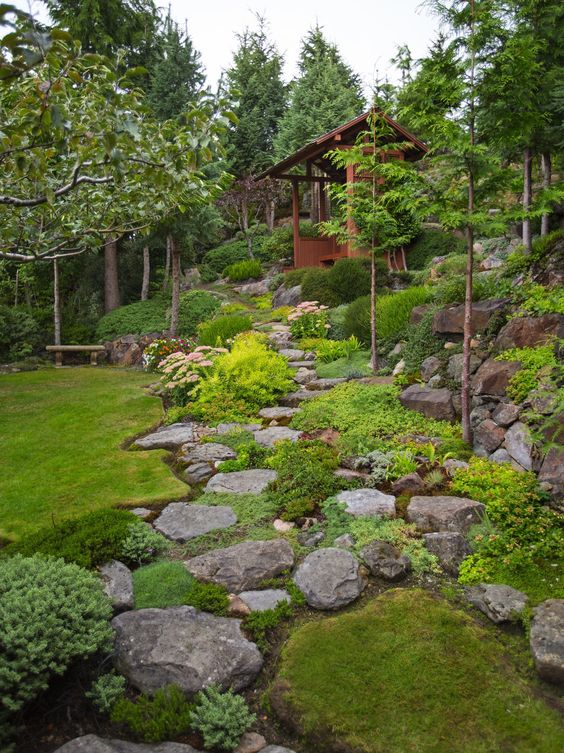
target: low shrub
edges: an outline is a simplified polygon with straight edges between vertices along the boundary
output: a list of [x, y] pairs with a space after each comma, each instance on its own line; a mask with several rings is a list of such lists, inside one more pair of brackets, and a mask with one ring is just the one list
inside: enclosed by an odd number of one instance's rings
[[262, 273], [262, 266], [259, 260], [247, 259], [229, 265], [224, 269], [223, 274], [226, 277], [232, 282], [241, 282], [250, 279], [257, 279], [261, 277]]
[[329, 270], [315, 267], [308, 269], [301, 281], [301, 295], [303, 300], [312, 301], [314, 300], [328, 307], [338, 306], [341, 302], [338, 295], [329, 287]]
[[283, 600], [278, 603], [273, 609], [252, 612], [244, 618], [243, 626], [261, 651], [265, 652], [269, 649], [268, 638], [268, 633], [275, 628], [285, 619], [290, 618], [293, 614], [293, 608], [288, 602]]
[[564, 289], [560, 286], [550, 289], [542, 285], [529, 283], [515, 289], [515, 295], [519, 308], [515, 315], [516, 317], [531, 316], [540, 316], [553, 313], [564, 315]]
[[336, 260], [334, 264], [327, 272], [327, 285], [337, 297], [340, 304], [344, 304], [349, 303], [359, 297], [370, 293], [370, 273], [366, 266], [361, 259], [353, 258], [345, 258]]
[[333, 474], [338, 466], [338, 457], [334, 450], [319, 441], [301, 440], [297, 442], [284, 441], [277, 444], [273, 455], [267, 460], [268, 466], [277, 471], [278, 477], [272, 486], [272, 490], [269, 495], [281, 512], [282, 519], [291, 521], [309, 515], [318, 504], [343, 488], [343, 481]]
[[223, 586], [212, 583], [203, 583], [195, 581], [184, 598], [184, 603], [202, 611], [218, 615], [227, 615], [229, 604], [229, 598], [227, 590]]
[[223, 461], [217, 468], [222, 472], [229, 472], [245, 470], [257, 468], [263, 468], [267, 459], [272, 453], [271, 449], [258, 444], [252, 437], [249, 441], [237, 445], [237, 458], [231, 460]]
[[284, 287], [289, 288], [294, 287], [298, 285], [301, 285], [304, 277], [309, 271], [316, 270], [316, 267], [302, 267], [289, 270], [284, 275]]
[[0, 361], [12, 361], [28, 357], [36, 351], [40, 343], [41, 334], [39, 325], [30, 313], [23, 309], [0, 305]]
[[433, 332], [433, 322], [435, 311], [434, 309], [425, 313], [419, 323], [408, 327], [405, 341], [402, 348], [401, 354], [396, 358], [405, 360], [405, 372], [408, 373], [418, 372], [422, 363], [426, 358], [444, 350], [443, 343]]
[[[433, 300], [437, 305], [442, 306], [457, 303], [463, 303], [465, 299], [465, 292], [466, 282], [464, 274], [459, 274], [444, 279], [432, 288], [433, 294]], [[473, 284], [473, 301], [478, 301], [499, 296], [501, 291], [497, 277], [486, 273], [474, 275]]]
[[463, 240], [439, 229], [423, 230], [416, 240], [411, 244], [407, 252], [407, 261], [409, 269], [418, 270], [424, 269], [431, 260], [435, 257], [463, 253], [465, 249], [465, 244]]
[[148, 370], [155, 371], [159, 370], [159, 365], [165, 358], [173, 353], [188, 353], [194, 348], [194, 344], [191, 340], [180, 338], [164, 338], [155, 340], [146, 347], [143, 352], [143, 361], [145, 366]]
[[[430, 300], [431, 294], [429, 288], [423, 287], [414, 287], [391, 294], [378, 296], [376, 300], [376, 324], [379, 342], [397, 339], [403, 334], [409, 322], [410, 315], [413, 308], [426, 303]], [[345, 331], [348, 336], [355, 335], [362, 343], [370, 344], [370, 296], [365, 296], [357, 299], [348, 306], [345, 317]]]
[[317, 301], [304, 301], [297, 306], [288, 316], [288, 321], [290, 325], [290, 331], [293, 338], [299, 340], [306, 338], [321, 338], [325, 336], [329, 327], [327, 313], [327, 306], [319, 305]]
[[271, 292], [269, 292], [252, 298], [252, 302], [256, 309], [260, 311], [270, 311], [272, 308], [272, 302], [273, 296]]
[[2, 648], [0, 655], [0, 698], [1, 702], [0, 725], [7, 714], [19, 711], [25, 704], [46, 689], [52, 676], [62, 675], [73, 662], [110, 646], [112, 631], [108, 622], [112, 614], [110, 602], [103, 592], [99, 578], [73, 564], [68, 564], [59, 559], [47, 558], [37, 555], [30, 557], [16, 556], [0, 561], [0, 632]]
[[519, 361], [522, 367], [510, 379], [506, 392], [507, 396], [515, 403], [521, 403], [526, 399], [530, 391], [538, 387], [541, 376], [550, 379], [551, 373], [558, 365], [553, 343], [549, 343], [535, 348], [528, 347], [522, 348], [513, 348], [505, 351], [495, 358], [499, 361]]
[[348, 307], [345, 303], [328, 311], [328, 321], [331, 327], [328, 331], [327, 337], [332, 340], [343, 340], [347, 338], [347, 335], [345, 329], [345, 320]]
[[206, 291], [200, 290], [193, 290], [181, 295], [180, 299], [179, 310], [178, 333], [183, 337], [192, 337], [196, 335], [198, 325], [203, 322], [213, 317], [220, 307], [220, 301], [218, 297]]
[[181, 688], [175, 685], [171, 685], [158, 689], [152, 697], [142, 694], [134, 701], [124, 698], [118, 701], [113, 708], [111, 718], [113, 722], [123, 724], [134, 734], [146, 743], [157, 743], [174, 738], [186, 732], [190, 725], [192, 717], [192, 707]]
[[370, 353], [365, 350], [359, 350], [354, 352], [348, 357], [342, 357], [334, 361], [316, 366], [316, 372], [319, 378], [357, 378], [372, 375], [371, 360]]
[[248, 259], [248, 251], [246, 241], [236, 241], [227, 243], [206, 252], [202, 260], [204, 265], [212, 270], [219, 275], [223, 273], [223, 270], [231, 264]]
[[345, 340], [334, 340], [320, 339], [314, 349], [316, 352], [317, 359], [323, 363], [329, 363], [338, 359], [343, 358], [351, 359], [352, 354], [360, 350], [362, 346], [359, 340], [354, 335]]
[[181, 562], [165, 560], [141, 567], [133, 572], [135, 609], [156, 608], [166, 608], [185, 604], [186, 595], [196, 581]]
[[84, 694], [102, 714], [109, 715], [112, 710], [118, 701], [123, 698], [125, 693], [126, 681], [123, 676], [111, 672], [101, 676], [92, 683], [90, 690]]
[[206, 747], [226, 751], [232, 751], [237, 747], [244, 732], [248, 730], [257, 718], [251, 713], [243, 697], [235, 694], [232, 690], [222, 693], [218, 686], [211, 686], [198, 694], [195, 707], [192, 716], [192, 727], [201, 733]]
[[140, 301], [120, 307], [104, 315], [100, 320], [96, 328], [96, 336], [99, 341], [106, 341], [113, 340], [128, 334], [140, 335], [164, 331], [168, 327], [166, 314], [169, 303], [163, 296], [156, 296], [146, 301]]
[[219, 277], [219, 273], [216, 271], [208, 264], [203, 263], [197, 266], [200, 273], [200, 278], [203, 283], [211, 283], [216, 281]]
[[407, 555], [411, 561], [412, 571], [415, 576], [420, 576], [430, 573], [441, 573], [437, 557], [429, 552], [425, 545], [414, 524], [407, 523], [401, 519], [390, 520], [379, 518], [358, 518], [351, 521], [349, 531], [355, 540], [355, 548], [359, 553], [367, 544], [377, 540], [389, 542], [399, 550], [402, 555]]
[[183, 406], [192, 398], [197, 389], [198, 383], [210, 374], [215, 358], [228, 351], [223, 348], [213, 348], [209, 346], [201, 345], [189, 353], [176, 352], [164, 359], [159, 366], [162, 375], [161, 383], [166, 390], [173, 404], [177, 406]]
[[220, 316], [208, 322], [201, 324], [198, 329], [198, 337], [200, 344], [214, 347], [219, 346], [225, 346], [229, 340], [233, 338], [238, 334], [252, 329], [252, 318], [248, 315], [231, 314], [233, 315]]
[[169, 548], [170, 542], [162, 535], [156, 531], [149, 525], [141, 521], [130, 523], [125, 537], [121, 544], [120, 551], [120, 558], [128, 564], [137, 566], [147, 563], [164, 551]]

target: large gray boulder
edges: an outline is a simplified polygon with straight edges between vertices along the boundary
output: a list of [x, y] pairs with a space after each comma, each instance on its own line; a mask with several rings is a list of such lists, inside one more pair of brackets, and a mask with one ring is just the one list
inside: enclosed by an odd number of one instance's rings
[[282, 284], [275, 292], [273, 296], [272, 305], [273, 309], [285, 306], [289, 306], [296, 307], [301, 300], [301, 285], [299, 285], [287, 288]]
[[492, 419], [487, 418], [475, 427], [473, 438], [473, 449], [476, 454], [483, 457], [487, 457], [497, 449], [501, 444], [505, 436], [505, 431], [502, 427], [497, 425]]
[[439, 420], [452, 421], [455, 417], [455, 412], [452, 397], [452, 393], [449, 389], [445, 388], [436, 389], [419, 384], [413, 384], [408, 387], [400, 394], [399, 399], [403, 406], [409, 409], [417, 411], [427, 417]]
[[550, 488], [550, 493], [552, 498], [551, 505], [557, 510], [564, 513], [564, 448], [558, 447], [551, 447], [544, 458], [539, 475], [538, 480]]
[[[463, 354], [455, 354], [448, 360], [447, 371], [448, 375], [457, 383], [460, 384], [462, 379], [463, 363]], [[481, 364], [481, 359], [471, 353], [470, 358], [470, 373], [474, 374]]]
[[423, 360], [420, 366], [420, 370], [421, 378], [427, 383], [440, 369], [442, 365], [440, 359], [435, 356], [430, 356]]
[[550, 337], [564, 338], [564, 316], [557, 314], [548, 314], [538, 317], [516, 317], [508, 321], [500, 331], [494, 343], [494, 349], [498, 352], [512, 348], [533, 347], [545, 343]]
[[115, 613], [134, 609], [134, 595], [132, 573], [126, 565], [116, 560], [113, 560], [100, 566], [100, 573], [103, 583], [104, 591], [110, 599]]
[[444, 531], [440, 532], [428, 533], [423, 535], [425, 544], [428, 551], [437, 557], [443, 569], [451, 575], [457, 577], [459, 573], [459, 567], [463, 560], [471, 553], [471, 548], [467, 540], [462, 534], [455, 532]]
[[535, 608], [530, 635], [530, 646], [536, 668], [541, 677], [550, 682], [564, 684], [564, 599], [549, 599]]
[[327, 548], [311, 552], [298, 568], [294, 576], [294, 581], [305, 597], [308, 603], [312, 608], [322, 610], [336, 610], [350, 603], [359, 597], [365, 585], [364, 581], [359, 572], [359, 564], [352, 554], [344, 549], [332, 548]]
[[195, 430], [195, 424], [191, 423], [176, 423], [169, 426], [163, 427], [152, 433], [135, 441], [135, 446], [143, 450], [162, 449], [171, 451], [175, 451], [183, 445], [197, 440], [197, 434]]
[[492, 621], [497, 624], [512, 621], [518, 621], [528, 602], [527, 595], [507, 585], [489, 584], [480, 584], [475, 586], [471, 586], [466, 589], [466, 594], [469, 601]]
[[280, 398], [280, 404], [289, 407], [299, 407], [300, 403], [302, 402], [319, 396], [319, 392], [311, 390], [305, 389], [290, 393]]
[[283, 589], [265, 589], [261, 590], [244, 591], [237, 595], [248, 607], [251, 611], [264, 611], [274, 609], [280, 602], [291, 603], [291, 598], [287, 591]]
[[263, 492], [277, 477], [276, 471], [265, 469], [250, 469], [252, 470], [239, 471], [228, 473], [218, 473], [209, 480], [205, 488], [206, 492], [242, 494], [248, 493], [259, 494]]
[[361, 554], [362, 559], [367, 564], [373, 576], [392, 582], [397, 582], [404, 579], [409, 573], [411, 569], [411, 561], [409, 557], [401, 554], [399, 550], [390, 543], [385, 541], [376, 540], [370, 543], [362, 549]]
[[515, 422], [518, 418], [522, 407], [513, 403], [508, 402], [506, 403], [499, 403], [492, 414], [492, 418], [499, 426], [506, 427]]
[[259, 445], [270, 448], [274, 446], [276, 442], [287, 440], [294, 442], [298, 440], [302, 433], [302, 432], [295, 430], [285, 426], [273, 426], [254, 432], [254, 439]]
[[304, 360], [305, 352], [304, 350], [295, 348], [285, 348], [278, 351], [279, 355], [280, 355], [293, 362], [298, 361]]
[[161, 514], [154, 522], [154, 527], [169, 539], [182, 543], [211, 531], [227, 528], [237, 523], [237, 517], [230, 506], [214, 506], [190, 504], [179, 502], [167, 504]]
[[481, 522], [485, 511], [485, 506], [481, 503], [470, 499], [451, 496], [413, 496], [408, 504], [406, 517], [408, 521], [414, 523], [420, 532], [451, 531], [466, 534], [471, 526]]
[[392, 518], [396, 516], [395, 497], [384, 493], [376, 489], [370, 488], [359, 489], [340, 492], [336, 497], [337, 501], [344, 503], [346, 512], [356, 517], [385, 517]]
[[[463, 334], [464, 322], [464, 304], [460, 304], [444, 308], [436, 313], [433, 320], [433, 332], [436, 334]], [[508, 305], [509, 299], [491, 299], [472, 303], [472, 334], [486, 329], [492, 316], [497, 312], [502, 310]]]
[[118, 669], [140, 691], [151, 694], [163, 686], [173, 683], [179, 685], [186, 694], [191, 695], [211, 684], [218, 684], [225, 689], [231, 687], [238, 690], [250, 685], [262, 667], [262, 657], [256, 645], [245, 638], [242, 632], [239, 620], [211, 615], [188, 606], [164, 609], [143, 609], [124, 613], [114, 618], [111, 624], [116, 633], [115, 644], [115, 662]]
[[188, 744], [168, 742], [153, 745], [132, 743], [124, 740], [109, 739], [105, 739], [93, 734], [88, 734], [67, 742], [61, 747], [57, 749], [54, 753], [201, 753]]
[[205, 582], [212, 582], [223, 586], [231, 592], [237, 593], [258, 588], [264, 580], [275, 577], [293, 566], [294, 556], [291, 546], [285, 539], [275, 539], [267, 541], [248, 541], [222, 549], [217, 549], [190, 559], [185, 562], [187, 569], [197, 578]]
[[533, 460], [532, 456], [533, 446], [530, 430], [524, 423], [517, 421], [507, 431], [505, 435], [504, 445], [510, 457], [526, 470], [532, 470], [533, 466]]

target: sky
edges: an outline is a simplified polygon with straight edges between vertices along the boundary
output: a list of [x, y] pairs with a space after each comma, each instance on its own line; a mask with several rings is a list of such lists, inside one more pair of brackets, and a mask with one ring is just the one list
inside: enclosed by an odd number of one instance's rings
[[[337, 44], [345, 61], [360, 75], [368, 93], [376, 78], [396, 80], [397, 74], [390, 62], [400, 44], [408, 44], [414, 58], [423, 57], [438, 28], [437, 21], [419, 0], [276, 0], [214, 0], [202, 1], [170, 0], [172, 17], [183, 25], [186, 19], [189, 33], [202, 56], [210, 85], [214, 88], [222, 71], [229, 67], [237, 45], [236, 34], [255, 23], [254, 13], [260, 13], [268, 22], [271, 36], [285, 59], [285, 79], [290, 80], [295, 74], [301, 39], [309, 29], [317, 23], [322, 27], [329, 40]], [[32, 0], [31, 5], [34, 12], [45, 18], [44, 4], [37, 0]], [[28, 9], [29, 0], [20, 0], [16, 5]], [[166, 9], [168, 2], [163, 0], [162, 4]]]

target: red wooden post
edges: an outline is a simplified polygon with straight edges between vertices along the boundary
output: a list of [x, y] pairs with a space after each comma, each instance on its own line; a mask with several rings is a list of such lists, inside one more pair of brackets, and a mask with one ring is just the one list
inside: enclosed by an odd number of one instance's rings
[[293, 225], [294, 264], [294, 268], [299, 266], [300, 237], [299, 232], [299, 185], [297, 180], [293, 179], [292, 182], [292, 203]]

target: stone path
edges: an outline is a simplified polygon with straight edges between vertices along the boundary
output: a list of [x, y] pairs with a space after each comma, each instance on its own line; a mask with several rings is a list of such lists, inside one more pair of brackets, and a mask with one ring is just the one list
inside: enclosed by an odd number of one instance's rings
[[225, 529], [237, 523], [237, 517], [230, 506], [215, 506], [192, 504], [187, 504], [180, 502], [168, 504], [153, 524], [157, 530], [171, 540], [182, 543], [215, 530]]

